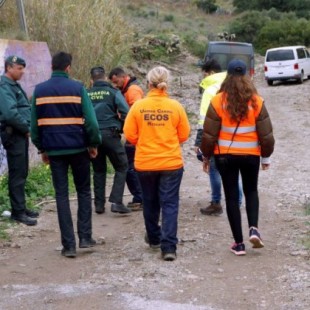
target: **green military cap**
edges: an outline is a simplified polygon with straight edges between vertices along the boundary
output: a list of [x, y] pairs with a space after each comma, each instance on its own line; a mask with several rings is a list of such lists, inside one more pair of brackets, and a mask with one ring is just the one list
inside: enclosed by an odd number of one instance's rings
[[5, 61], [6, 63], [13, 64], [18, 64], [23, 66], [26, 67], [26, 63], [25, 60], [17, 56], [13, 55], [8, 57], [7, 57]]

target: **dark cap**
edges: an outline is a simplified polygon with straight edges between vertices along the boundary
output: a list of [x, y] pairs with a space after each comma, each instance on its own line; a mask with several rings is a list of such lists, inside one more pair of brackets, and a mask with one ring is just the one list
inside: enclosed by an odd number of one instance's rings
[[233, 60], [229, 62], [227, 69], [228, 74], [233, 75], [237, 75], [241, 76], [246, 74], [246, 66], [245, 62], [239, 59], [233, 59]]
[[218, 60], [212, 59], [207, 60], [205, 63], [202, 64], [201, 69], [202, 70], [205, 72], [209, 72], [212, 71], [217, 72], [221, 72], [221, 69], [222, 71], [220, 64], [216, 61]]
[[10, 56], [6, 58], [5, 63], [12, 64], [16, 64], [21, 65], [25, 67], [26, 67], [26, 63], [25, 60], [17, 56], [13, 55], [11, 56]]
[[90, 74], [92, 75], [105, 74], [105, 72], [104, 67], [100, 66], [95, 67], [91, 68]]

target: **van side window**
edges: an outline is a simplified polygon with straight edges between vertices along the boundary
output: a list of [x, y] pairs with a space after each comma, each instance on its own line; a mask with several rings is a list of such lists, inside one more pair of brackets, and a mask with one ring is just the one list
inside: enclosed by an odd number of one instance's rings
[[305, 49], [299, 48], [298, 47], [297, 52], [298, 59], [302, 59], [307, 57], [306, 56], [304, 50]]
[[305, 51], [307, 58], [310, 58], [310, 54], [308, 50], [305, 50]]

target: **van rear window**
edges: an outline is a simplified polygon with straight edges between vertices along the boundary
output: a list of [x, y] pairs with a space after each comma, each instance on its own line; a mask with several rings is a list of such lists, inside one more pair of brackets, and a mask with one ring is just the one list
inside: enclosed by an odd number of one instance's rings
[[239, 59], [243, 60], [246, 64], [248, 69], [251, 68], [251, 55], [237, 54], [214, 53], [210, 53], [209, 58], [215, 59], [220, 65], [223, 71], [226, 71], [228, 66], [228, 64], [231, 60], [235, 59]]
[[293, 50], [291, 49], [284, 50], [283, 48], [283, 50], [269, 51], [267, 55], [266, 60], [267, 62], [278, 61], [294, 60], [295, 59]]

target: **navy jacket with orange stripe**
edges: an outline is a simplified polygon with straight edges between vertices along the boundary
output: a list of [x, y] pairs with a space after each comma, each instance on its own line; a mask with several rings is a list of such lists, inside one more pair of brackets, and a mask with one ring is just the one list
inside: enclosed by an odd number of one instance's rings
[[54, 71], [50, 79], [42, 83], [37, 85], [34, 91], [32, 102], [31, 137], [33, 142], [39, 150], [45, 151], [50, 155], [72, 154], [83, 151], [89, 146], [95, 146], [101, 143], [98, 125], [94, 111], [85, 89], [81, 83], [70, 79], [65, 72], [58, 71]]

